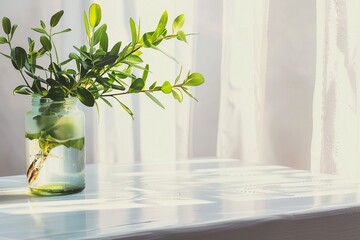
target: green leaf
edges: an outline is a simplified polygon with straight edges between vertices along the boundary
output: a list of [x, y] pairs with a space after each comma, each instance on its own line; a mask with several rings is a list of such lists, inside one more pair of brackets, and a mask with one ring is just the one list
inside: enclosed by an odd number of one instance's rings
[[8, 42], [6, 38], [4, 37], [0, 37], [0, 44], [4, 44]]
[[124, 61], [125, 62], [136, 63], [140, 63], [144, 61], [138, 56], [133, 54], [131, 55], [130, 55], [127, 57], [126, 58]]
[[137, 43], [137, 37], [136, 26], [134, 21], [131, 17], [130, 19], [130, 26], [132, 38], [132, 42], [133, 46]]
[[91, 5], [89, 9], [89, 18], [91, 27], [94, 28], [99, 25], [99, 24], [101, 20], [101, 8], [99, 4], [94, 3], [94, 4]]
[[41, 20], [40, 19], [40, 24], [43, 29], [46, 29], [46, 27], [45, 23]]
[[49, 84], [51, 86], [61, 86], [61, 84], [57, 81], [51, 78], [49, 78], [46, 80], [47, 84]]
[[186, 36], [184, 32], [182, 31], [178, 31], [177, 34], [177, 39], [179, 40], [187, 43]]
[[46, 51], [51, 51], [52, 47], [52, 45], [48, 37], [44, 36], [41, 36], [40, 39], [40, 41], [43, 47]]
[[173, 32], [177, 32], [179, 30], [183, 27], [185, 21], [185, 17], [184, 14], [179, 15], [178, 18], [177, 16], [173, 22], [172, 28]]
[[26, 131], [25, 136], [25, 138], [28, 138], [30, 140], [39, 139], [40, 135], [40, 133], [27, 133]]
[[178, 100], [180, 103], [183, 101], [183, 96], [181, 92], [175, 89], [173, 89], [172, 92], [174, 99]]
[[169, 81], [165, 81], [162, 86], [161, 89], [163, 93], [168, 94], [172, 92], [172, 86]]
[[117, 59], [117, 57], [116, 56], [106, 55], [107, 56], [102, 56], [94, 61], [94, 65], [93, 66], [97, 69], [103, 70], [104, 66], [114, 64]]
[[5, 33], [6, 34], [10, 34], [11, 32], [11, 22], [9, 18], [5, 17], [3, 17], [2, 20], [2, 26]]
[[77, 139], [71, 139], [62, 143], [65, 147], [69, 148], [73, 148], [78, 150], [80, 151], [84, 148], [85, 142], [85, 138], [79, 138]]
[[155, 88], [157, 81], [156, 81], [148, 88], [151, 90]]
[[77, 98], [85, 105], [90, 107], [94, 106], [95, 100], [95, 99], [92, 93], [88, 90], [82, 87], [77, 87]]
[[159, 21], [158, 25], [152, 37], [153, 40], [157, 39], [162, 33], [165, 29], [167, 24], [168, 19], [168, 15], [167, 11], [164, 11], [164, 12], [161, 17]]
[[100, 47], [103, 51], [107, 52], [108, 48], [108, 36], [106, 32], [105, 32], [101, 38], [100, 41]]
[[51, 27], [55, 27], [57, 25], [64, 13], [64, 11], [62, 10], [56, 13], [51, 17], [50, 24]]
[[151, 47], [152, 45], [151, 35], [149, 33], [145, 33], [142, 38], [142, 46], [145, 47]]
[[108, 106], [113, 107], [111, 103], [104, 97], [100, 97]]
[[114, 89], [123, 91], [124, 89], [125, 91], [125, 87], [122, 85], [117, 85], [113, 84], [110, 86]]
[[182, 68], [183, 70], [182, 65], [179, 73], [175, 80], [175, 85], [176, 85], [180, 78], [182, 73]]
[[117, 98], [114, 96], [112, 96], [121, 106], [132, 118], [134, 120], [133, 114], [131, 110]]
[[105, 87], [105, 93], [110, 87], [111, 89], [111, 83], [109, 83], [109, 78], [105, 78], [100, 76], [97, 76], [96, 79], [97, 82], [101, 85]]
[[187, 79], [184, 84], [184, 85], [189, 86], [198, 86], [204, 83], [205, 80], [204, 79], [203, 75], [199, 73], [192, 73]]
[[38, 28], [31, 28], [33, 31], [44, 34], [48, 34], [47, 33], [44, 29]]
[[14, 24], [11, 29], [11, 35], [10, 33], [11, 38], [12, 38], [18, 26], [19, 25]]
[[37, 80], [34, 80], [31, 88], [32, 89], [34, 93], [41, 95], [42, 95], [42, 89], [43, 89], [41, 85], [41, 82]]
[[75, 75], [77, 72], [73, 69], [68, 69], [65, 71], [69, 74], [71, 74]]
[[41, 133], [42, 137], [49, 141], [51, 141], [59, 143], [64, 143], [75, 138], [78, 132], [77, 125], [74, 121], [74, 117], [62, 117], [51, 127], [46, 131], [42, 131]]
[[115, 80], [121, 84], [124, 85], [128, 86], [127, 85], [127, 84], [120, 79], [132, 78], [130, 79], [136, 79], [136, 76], [130, 73], [125, 72], [121, 71], [114, 71], [112, 72], [115, 76]]
[[40, 131], [45, 131], [54, 126], [54, 125], [60, 118], [58, 114], [57, 116], [58, 111], [56, 108], [54, 109], [51, 108], [51, 105], [50, 105], [46, 114], [40, 114], [33, 117], [33, 118], [36, 122], [37, 129], [42, 130]]
[[110, 55], [118, 55], [119, 53], [122, 42], [117, 42], [112, 48], [109, 54]]
[[92, 37], [94, 47], [97, 43], [99, 43], [101, 39], [106, 32], [107, 26], [108, 25], [104, 24], [102, 25], [95, 31], [93, 36]]
[[134, 93], [138, 93], [139, 92], [144, 88], [145, 84], [143, 79], [139, 78], [137, 78], [130, 86], [128, 92]]
[[186, 88], [182, 87], [182, 90], [190, 97], [197, 101], [198, 101], [191, 93], [186, 90]]
[[71, 59], [78, 60], [80, 58], [76, 53], [72, 52], [69, 54], [69, 58]]
[[13, 63], [16, 69], [20, 70], [24, 67], [25, 63], [27, 60], [27, 55], [26, 51], [23, 48], [19, 47], [14, 48], [16, 49], [12, 49], [11, 54], [12, 59], [14, 59]]
[[145, 69], [143, 72], [142, 78], [145, 82], [148, 76], [149, 70], [149, 66], [147, 63], [145, 67], [146, 71]]
[[97, 102], [95, 100], [95, 104], [97, 115], [98, 124], [100, 121], [100, 109]]
[[28, 38], [29, 52], [29, 53], [33, 52], [35, 44], [35, 41], [33, 40], [29, 37]]
[[72, 46], [80, 53], [80, 55], [87, 59], [91, 60], [91, 58], [89, 54], [85, 51], [83, 51], [83, 50], [76, 47], [77, 46]]
[[165, 108], [162, 103], [149, 92], [145, 92], [146, 96], [147, 96], [154, 102], [159, 106], [164, 109], [165, 109]]
[[17, 92], [17, 94], [27, 95], [31, 95], [33, 92], [28, 86], [24, 85], [19, 85], [21, 86], [17, 86], [13, 91], [14, 96]]
[[74, 59], [68, 59], [64, 61], [59, 64], [60, 65], [64, 65], [68, 63]]
[[48, 92], [47, 97], [50, 98], [55, 101], [63, 101], [65, 98], [65, 94], [64, 90], [60, 87], [51, 87], [49, 91]]
[[90, 39], [90, 29], [88, 20], [86, 12], [84, 10], [83, 19], [85, 28], [86, 32], [86, 34], [89, 41]]
[[59, 32], [54, 33], [53, 36], [59, 34], [68, 32], [73, 31], [69, 28], [66, 29]]

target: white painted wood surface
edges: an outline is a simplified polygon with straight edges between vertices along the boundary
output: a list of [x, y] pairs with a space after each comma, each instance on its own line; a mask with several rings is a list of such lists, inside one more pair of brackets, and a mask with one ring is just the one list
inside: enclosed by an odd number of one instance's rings
[[38, 197], [29, 195], [24, 176], [0, 177], [0, 239], [186, 239], [313, 239], [343, 239], [359, 239], [360, 233], [360, 182], [329, 175], [315, 175], [305, 171], [278, 166], [264, 166], [244, 167], [238, 160], [228, 159], [199, 159], [179, 162], [123, 165], [87, 165], [87, 188], [82, 193], [57, 197]]

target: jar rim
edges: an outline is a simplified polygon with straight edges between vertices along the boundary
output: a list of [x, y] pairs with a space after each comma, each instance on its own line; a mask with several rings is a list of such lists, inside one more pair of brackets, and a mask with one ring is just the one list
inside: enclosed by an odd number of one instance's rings
[[71, 105], [72, 104], [76, 104], [78, 101], [79, 100], [75, 97], [68, 97], [63, 100], [59, 101], [53, 100], [51, 98], [47, 98], [40, 95], [33, 94], [32, 97], [32, 104], [43, 104], [54, 103], [63, 104], [67, 104]]

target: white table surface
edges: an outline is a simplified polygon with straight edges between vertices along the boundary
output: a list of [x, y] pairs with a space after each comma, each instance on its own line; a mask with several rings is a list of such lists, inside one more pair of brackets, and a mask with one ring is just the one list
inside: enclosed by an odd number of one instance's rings
[[302, 239], [350, 240], [360, 239], [360, 182], [329, 175], [313, 175], [308, 172], [279, 166], [265, 166], [243, 167], [238, 160], [228, 159], [204, 159], [165, 163], [154, 163], [127, 165], [87, 165], [87, 186], [85, 191], [77, 194], [55, 197], [38, 197], [27, 194], [25, 176], [0, 177], [0, 239], [186, 239], [247, 239], [252, 240], [271, 239]]

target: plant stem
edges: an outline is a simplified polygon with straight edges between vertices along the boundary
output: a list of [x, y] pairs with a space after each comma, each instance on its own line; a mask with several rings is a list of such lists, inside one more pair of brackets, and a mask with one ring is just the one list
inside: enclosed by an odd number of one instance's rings
[[106, 68], [105, 71], [100, 75], [102, 76], [110, 70], [115, 66], [121, 62], [129, 56], [140, 49], [142, 47], [140, 46], [138, 47], [133, 49], [130, 53], [126, 55], [121, 59], [120, 59]]
[[19, 70], [20, 73], [26, 84], [29, 88], [31, 88], [24, 75], [22, 71], [23, 70]]
[[[137, 93], [142, 92], [140, 93], [153, 92], [158, 92], [163, 90], [159, 89], [144, 89], [146, 90], [142, 90], [138, 92], [128, 92], [130, 91], [125, 92], [110, 94], [103, 94], [100, 96], [105, 97], [110, 97], [124, 95]], [[178, 88], [180, 87], [181, 89], [182, 85], [180, 84], [176, 85], [173, 85], [172, 88]]]
[[50, 36], [51, 43], [53, 44], [54, 49], [57, 62], [58, 65], [60, 63], [58, 53], [56, 46], [54, 42], [51, 38]]

